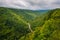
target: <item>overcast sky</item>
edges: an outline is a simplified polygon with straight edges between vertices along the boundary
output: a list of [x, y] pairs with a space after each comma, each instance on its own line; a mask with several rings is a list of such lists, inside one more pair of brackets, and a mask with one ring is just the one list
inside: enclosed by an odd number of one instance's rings
[[42, 9], [51, 9], [60, 8], [60, 0], [0, 0], [0, 7], [9, 7], [14, 8], [27, 9], [37, 10]]

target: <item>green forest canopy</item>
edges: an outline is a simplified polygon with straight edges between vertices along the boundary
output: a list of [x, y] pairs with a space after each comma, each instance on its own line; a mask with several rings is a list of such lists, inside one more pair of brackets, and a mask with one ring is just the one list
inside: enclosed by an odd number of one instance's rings
[[[60, 9], [57, 9], [51, 10], [47, 12], [46, 12], [43, 14], [37, 11], [27, 10], [17, 9], [3, 8], [1, 6], [0, 11], [0, 40], [60, 40]], [[29, 28], [28, 23], [30, 23], [31, 28], [33, 31], [32, 33], [31, 30]], [[38, 13], [38, 14], [37, 15], [37, 13]]]

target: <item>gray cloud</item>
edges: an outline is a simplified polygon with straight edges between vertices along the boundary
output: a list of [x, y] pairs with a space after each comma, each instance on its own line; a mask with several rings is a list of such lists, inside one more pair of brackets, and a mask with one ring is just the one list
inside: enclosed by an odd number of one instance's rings
[[27, 9], [37, 10], [40, 9], [49, 9], [60, 8], [60, 1], [58, 0], [0, 0], [0, 7], [10, 7], [14, 8]]

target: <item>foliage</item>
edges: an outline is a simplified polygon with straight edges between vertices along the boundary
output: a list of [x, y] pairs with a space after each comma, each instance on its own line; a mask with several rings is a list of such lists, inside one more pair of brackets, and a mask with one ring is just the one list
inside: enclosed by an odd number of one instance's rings
[[[40, 14], [40, 12], [39, 11], [25, 10], [21, 9], [17, 9], [3, 8], [1, 6], [0, 11], [0, 40], [60, 40], [60, 9], [57, 9], [51, 10], [47, 12], [44, 13], [46, 14], [37, 15]], [[31, 25], [31, 29], [32, 27], [33, 32], [30, 32], [28, 25], [29, 22]], [[37, 12], [38, 14], [36, 14]]]

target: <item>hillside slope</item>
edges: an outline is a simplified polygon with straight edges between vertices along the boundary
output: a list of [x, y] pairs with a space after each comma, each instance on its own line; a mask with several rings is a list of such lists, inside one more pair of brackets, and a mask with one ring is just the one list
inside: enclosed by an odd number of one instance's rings
[[[45, 18], [46, 18], [45, 22], [44, 23], [41, 27], [36, 27], [34, 31], [35, 32], [32, 32], [28, 34], [27, 35], [20, 38], [20, 40], [56, 40], [60, 40], [60, 9], [57, 9], [49, 11]], [[42, 19], [41, 21], [43, 21]], [[24, 39], [24, 38], [25, 38], [26, 39]]]
[[16, 37], [16, 39], [19, 38], [24, 35], [28, 33], [29, 31], [28, 26], [26, 21], [22, 19], [20, 15], [18, 15], [12, 11], [8, 9], [4, 8], [0, 8], [0, 39], [3, 40], [5, 39], [10, 40], [8, 39], [13, 40], [15, 40]]

